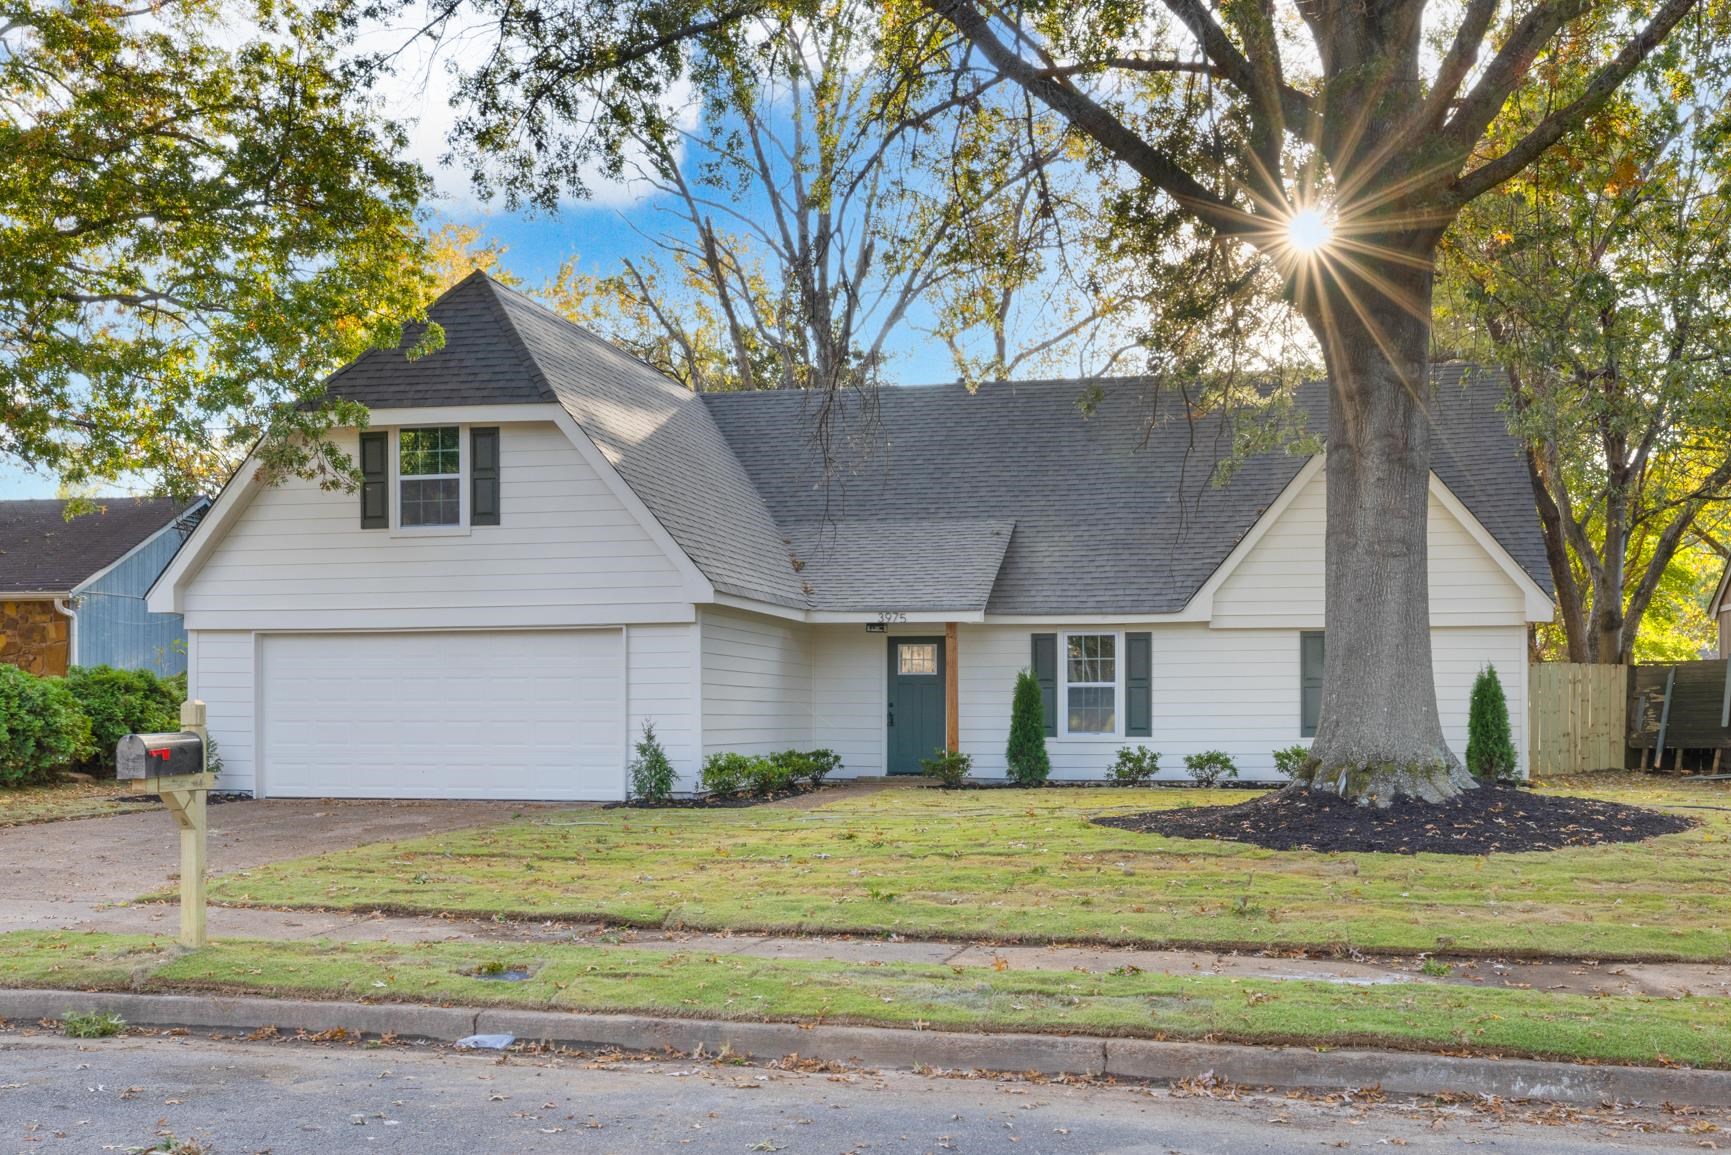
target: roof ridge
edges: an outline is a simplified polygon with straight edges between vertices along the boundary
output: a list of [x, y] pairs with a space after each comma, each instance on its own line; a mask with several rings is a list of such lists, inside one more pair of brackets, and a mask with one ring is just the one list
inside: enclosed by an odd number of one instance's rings
[[549, 378], [508, 312], [499, 294], [510, 289], [481, 269], [476, 269], [445, 294], [454, 294], [458, 288], [477, 278], [481, 279], [486, 290], [489, 311], [502, 326], [514, 350], [522, 360], [545, 401], [556, 402], [560, 399]]

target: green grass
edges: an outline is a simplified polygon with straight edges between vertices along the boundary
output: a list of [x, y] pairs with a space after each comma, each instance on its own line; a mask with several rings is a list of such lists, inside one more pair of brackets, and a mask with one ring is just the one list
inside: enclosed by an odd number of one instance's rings
[[[997, 971], [989, 967], [825, 962], [545, 944], [345, 944], [224, 940], [188, 953], [164, 939], [69, 932], [14, 932], [0, 936], [0, 985], [40, 986], [49, 974], [54, 986], [83, 989], [203, 991], [465, 1005], [501, 1005], [590, 1012], [635, 1012], [688, 1017], [870, 1024], [927, 1029], [1023, 1031], [1331, 1046], [1366, 1046], [1635, 1063], [1731, 1067], [1731, 999], [1605, 998], [1439, 984], [1348, 986], [1310, 981], [1036, 971]], [[494, 965], [531, 970], [528, 980], [509, 983], [482, 979]]]
[[[1077, 790], [951, 792], [898, 789], [840, 799], [816, 810], [587, 810], [290, 861], [224, 876], [211, 889], [215, 901], [238, 905], [605, 920], [622, 924], [698, 929], [1254, 948], [1273, 946], [1630, 959], [1723, 960], [1731, 940], [1731, 812], [1688, 811], [1703, 822], [1694, 830], [1638, 844], [1483, 857], [1273, 852], [1234, 843], [1172, 839], [1099, 827], [1089, 820], [1099, 814], [1246, 800], [1243, 791]], [[1731, 791], [1703, 784], [1651, 785], [1617, 775], [1598, 795], [1647, 804], [1731, 804]]]

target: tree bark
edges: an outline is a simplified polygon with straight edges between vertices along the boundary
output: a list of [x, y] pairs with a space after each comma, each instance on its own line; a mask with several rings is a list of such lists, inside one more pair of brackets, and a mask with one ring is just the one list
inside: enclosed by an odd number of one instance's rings
[[1326, 463], [1327, 507], [1325, 620], [1328, 627], [1321, 720], [1311, 751], [1310, 787], [1381, 808], [1403, 798], [1442, 802], [1475, 785], [1442, 736], [1434, 683], [1428, 597], [1428, 485], [1431, 451], [1429, 353], [1432, 272], [1379, 263], [1379, 287], [1373, 288], [1344, 269], [1333, 269], [1306, 312], [1323, 348], [1331, 383]]

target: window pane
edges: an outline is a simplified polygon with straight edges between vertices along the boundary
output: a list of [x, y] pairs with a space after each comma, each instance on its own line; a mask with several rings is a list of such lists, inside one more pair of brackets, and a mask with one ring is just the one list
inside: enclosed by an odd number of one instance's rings
[[1116, 681], [1115, 657], [1116, 634], [1100, 635], [1070, 635], [1067, 640], [1068, 683], [1110, 683]]
[[448, 526], [460, 524], [460, 480], [452, 478], [433, 480], [402, 480], [401, 485], [400, 517], [402, 526]]
[[459, 431], [457, 427], [440, 427], [427, 429], [405, 429], [400, 432], [400, 451], [399, 472], [402, 476], [449, 475], [457, 474], [460, 468]]
[[1070, 687], [1068, 691], [1068, 732], [1075, 734], [1110, 734], [1116, 731], [1115, 704], [1115, 689], [1111, 687]]
[[933, 643], [898, 643], [898, 673], [905, 675], [937, 675], [937, 645]]

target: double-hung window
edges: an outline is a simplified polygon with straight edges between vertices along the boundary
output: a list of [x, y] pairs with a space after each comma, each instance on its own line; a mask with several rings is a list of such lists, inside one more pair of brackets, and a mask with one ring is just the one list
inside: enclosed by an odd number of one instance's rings
[[1118, 635], [1106, 634], [1065, 634], [1064, 647], [1066, 733], [1073, 735], [1115, 735], [1118, 728], [1118, 684], [1119, 676]]
[[462, 525], [462, 496], [463, 470], [460, 428], [455, 425], [424, 428], [405, 428], [400, 431], [398, 461], [399, 523], [402, 528], [430, 527], [454, 527]]

